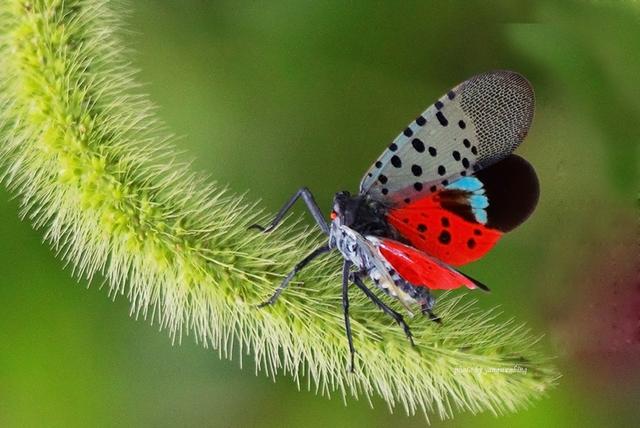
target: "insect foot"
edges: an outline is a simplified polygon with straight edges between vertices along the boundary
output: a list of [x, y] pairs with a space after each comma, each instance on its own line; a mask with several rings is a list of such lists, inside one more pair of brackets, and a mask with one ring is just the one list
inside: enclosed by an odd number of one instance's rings
[[264, 227], [258, 224], [251, 224], [247, 229], [247, 230], [256, 229], [263, 233], [268, 233], [272, 231], [273, 229], [273, 227], [271, 225], [266, 227]]

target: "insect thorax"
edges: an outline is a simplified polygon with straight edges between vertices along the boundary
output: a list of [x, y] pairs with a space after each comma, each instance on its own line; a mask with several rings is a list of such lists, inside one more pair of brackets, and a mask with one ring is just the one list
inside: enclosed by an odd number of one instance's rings
[[397, 234], [387, 221], [386, 216], [388, 208], [383, 202], [374, 199], [367, 195], [360, 195], [352, 196], [347, 192], [338, 192], [334, 198], [334, 210], [343, 225], [347, 226], [364, 236], [369, 235], [384, 237], [391, 237], [395, 238]]
[[331, 225], [330, 236], [330, 245], [340, 251], [346, 259], [352, 261], [360, 270], [368, 270], [370, 266], [369, 253], [358, 240], [358, 234], [363, 238], [369, 235], [399, 239], [397, 232], [389, 224], [386, 219], [387, 207], [379, 201], [374, 200], [366, 195], [351, 196], [348, 192], [338, 192], [334, 198], [334, 211], [336, 215]]

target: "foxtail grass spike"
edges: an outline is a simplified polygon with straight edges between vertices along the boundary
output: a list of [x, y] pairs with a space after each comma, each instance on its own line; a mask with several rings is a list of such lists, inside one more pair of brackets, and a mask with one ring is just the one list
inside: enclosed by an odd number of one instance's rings
[[126, 296], [131, 302], [131, 314], [159, 325], [178, 341], [186, 334], [205, 346], [213, 347], [222, 357], [253, 360], [257, 371], [273, 377], [282, 372], [319, 394], [366, 398], [380, 396], [392, 409], [399, 406], [407, 412], [447, 418], [457, 411], [504, 413], [521, 409], [542, 396], [559, 376], [547, 358], [540, 353], [537, 338], [517, 322], [475, 307], [472, 301], [453, 294], [441, 296], [438, 308], [442, 326], [420, 316], [410, 320], [416, 346], [410, 346], [402, 329], [359, 294], [352, 293], [351, 311], [354, 345], [357, 350], [353, 374], [347, 369], [349, 354], [343, 328], [338, 257], [326, 256], [309, 270], [283, 294], [275, 305], [260, 310], [256, 306], [270, 295], [292, 264], [320, 243], [320, 238], [294, 223], [265, 236], [247, 228], [252, 224], [264, 224], [273, 216], [260, 210], [257, 204], [216, 185], [178, 161], [169, 134], [139, 90], [122, 41], [122, 5], [102, 0], [4, 0], [0, 6], [0, 148], [2, 181], [21, 202], [21, 214], [38, 229], [77, 278], [105, 283], [113, 296]]

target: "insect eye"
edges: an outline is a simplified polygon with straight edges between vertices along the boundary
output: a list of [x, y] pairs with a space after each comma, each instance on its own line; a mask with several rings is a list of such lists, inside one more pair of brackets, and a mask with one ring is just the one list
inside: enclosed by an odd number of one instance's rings
[[337, 218], [337, 213], [335, 211], [331, 211], [330, 216], [331, 219], [334, 220]]

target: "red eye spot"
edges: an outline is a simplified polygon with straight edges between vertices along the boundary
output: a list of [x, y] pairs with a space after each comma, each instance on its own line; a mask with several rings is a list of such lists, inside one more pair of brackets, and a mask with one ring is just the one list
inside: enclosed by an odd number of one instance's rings
[[333, 210], [330, 214], [330, 218], [333, 220], [335, 220], [337, 217], [337, 213], [334, 211]]

